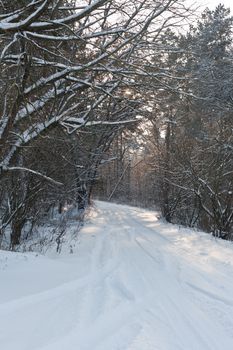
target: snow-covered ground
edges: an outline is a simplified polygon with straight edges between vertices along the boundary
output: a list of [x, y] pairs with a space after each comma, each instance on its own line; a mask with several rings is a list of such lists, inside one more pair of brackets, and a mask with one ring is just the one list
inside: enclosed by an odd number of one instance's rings
[[233, 350], [233, 244], [215, 239], [208, 235], [164, 223], [156, 220], [155, 213], [137, 208], [101, 202], [96, 202], [97, 210], [89, 222], [81, 231], [79, 240], [75, 247], [66, 246], [59, 255], [52, 254], [44, 256], [33, 253], [11, 253], [0, 250], [0, 350], [195, 350]]

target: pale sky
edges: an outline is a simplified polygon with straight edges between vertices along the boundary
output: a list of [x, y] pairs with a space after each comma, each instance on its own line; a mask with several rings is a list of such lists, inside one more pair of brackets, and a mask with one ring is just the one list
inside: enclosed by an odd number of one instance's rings
[[223, 1], [217, 0], [197, 0], [195, 1], [198, 5], [199, 3], [204, 5], [204, 7], [208, 7], [212, 10], [213, 9], [220, 3], [224, 5], [226, 6], [224, 7], [229, 7], [231, 9], [231, 13], [233, 16], [233, 0], [221, 0]]

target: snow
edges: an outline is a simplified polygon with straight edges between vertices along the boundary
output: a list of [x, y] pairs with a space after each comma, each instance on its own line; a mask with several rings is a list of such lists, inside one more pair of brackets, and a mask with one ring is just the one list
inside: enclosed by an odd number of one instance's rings
[[45, 256], [33, 253], [12, 253], [0, 250], [0, 339], [1, 349], [8, 350], [179, 350], [233, 350], [233, 247], [232, 243], [215, 239], [207, 234], [169, 224], [157, 219], [155, 212], [132, 207], [96, 201], [96, 208], [88, 222], [83, 228], [70, 255], [68, 246], [64, 245], [60, 255], [55, 255], [52, 250]]
[[[48, 0], [45, 0], [36, 10], [25, 19], [17, 23], [8, 23], [9, 20], [12, 20], [12, 15], [10, 18], [6, 18], [5, 20], [0, 21], [0, 32], [3, 32], [9, 30], [14, 30], [16, 31], [21, 29], [33, 22], [33, 20], [40, 16], [40, 15], [44, 10], [48, 3]], [[17, 14], [17, 11], [16, 12]]]
[[67, 17], [47, 22], [38, 22], [32, 23], [30, 27], [33, 29], [48, 29], [52, 27], [53, 29], [53, 24], [55, 24], [59, 25], [72, 23], [76, 21], [80, 21], [83, 18], [91, 13], [95, 10], [102, 6], [107, 1], [105, 0], [97, 0], [93, 1], [88, 5], [83, 8], [80, 12], [76, 13], [73, 14]]

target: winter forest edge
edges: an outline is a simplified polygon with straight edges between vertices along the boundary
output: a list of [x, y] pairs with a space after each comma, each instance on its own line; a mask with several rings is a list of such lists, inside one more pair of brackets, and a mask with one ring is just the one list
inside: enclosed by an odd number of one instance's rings
[[45, 223], [50, 223], [52, 235], [40, 241], [43, 246], [54, 240], [59, 251], [61, 241], [66, 232], [66, 221], [71, 218], [81, 225], [86, 211], [94, 198], [158, 209], [167, 221], [202, 230], [222, 239], [232, 240], [233, 218], [233, 48], [232, 19], [230, 10], [219, 4], [214, 11], [208, 9], [201, 11], [180, 0], [170, 1], [137, 0], [133, 2], [106, 0], [96, 0], [89, 3], [67, 0], [22, 0], [15, 2], [1, 0], [0, 5], [0, 94], [0, 248], [16, 250], [24, 243], [28, 250], [33, 248], [28, 242]]

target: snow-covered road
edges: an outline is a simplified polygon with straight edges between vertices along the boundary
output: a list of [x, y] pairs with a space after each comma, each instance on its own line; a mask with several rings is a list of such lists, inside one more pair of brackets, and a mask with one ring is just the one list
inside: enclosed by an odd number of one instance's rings
[[155, 213], [141, 209], [101, 202], [97, 202], [97, 211], [81, 232], [79, 243], [73, 248], [73, 255], [63, 252], [58, 256], [39, 256], [34, 253], [21, 254], [0, 251], [0, 350], [197, 350], [233, 350], [233, 244], [215, 239], [206, 234], [192, 231], [156, 221]]

